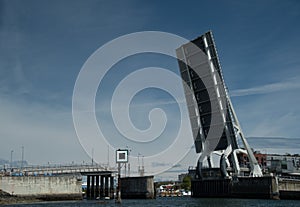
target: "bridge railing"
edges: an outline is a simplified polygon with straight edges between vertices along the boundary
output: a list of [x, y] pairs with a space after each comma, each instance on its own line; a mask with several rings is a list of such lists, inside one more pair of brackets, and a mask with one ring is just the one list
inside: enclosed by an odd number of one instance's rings
[[42, 174], [46, 175], [57, 174], [74, 173], [78, 173], [99, 172], [103, 172], [105, 171], [116, 172], [116, 168], [115, 167], [111, 167], [106, 164], [69, 164], [65, 165], [57, 164], [53, 164], [49, 165], [36, 165], [26, 166], [21, 169], [22, 168], [15, 168], [1, 169], [2, 173], [13, 175], [42, 175]]

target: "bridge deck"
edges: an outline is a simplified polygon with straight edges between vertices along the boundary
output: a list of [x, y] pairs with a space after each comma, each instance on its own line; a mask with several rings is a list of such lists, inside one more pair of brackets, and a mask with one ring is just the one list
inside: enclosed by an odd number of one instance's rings
[[51, 175], [64, 174], [74, 174], [79, 173], [82, 175], [97, 175], [114, 174], [117, 172], [116, 168], [111, 167], [103, 165], [93, 164], [95, 165], [58, 165], [38, 166], [30, 166], [22, 168], [22, 170], [18, 168], [14, 168], [12, 172], [18, 173], [22, 172], [21, 173], [25, 175], [48, 175], [53, 174]]

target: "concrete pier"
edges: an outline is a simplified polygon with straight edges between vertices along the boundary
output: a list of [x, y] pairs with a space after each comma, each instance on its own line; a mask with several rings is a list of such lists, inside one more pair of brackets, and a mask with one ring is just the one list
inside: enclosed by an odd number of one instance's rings
[[64, 176], [4, 176], [0, 176], [0, 189], [12, 195], [34, 198], [45, 200], [71, 200], [82, 199], [82, 189], [81, 185], [82, 183], [81, 176], [72, 175]]
[[292, 179], [282, 179], [280, 178], [278, 183], [278, 187], [280, 196], [280, 199], [295, 199], [300, 200], [300, 180]]
[[104, 192], [104, 178], [102, 175], [100, 178], [100, 195], [101, 199], [103, 197], [105, 197]]
[[96, 184], [95, 195], [100, 195], [99, 186], [99, 176], [96, 176]]
[[[33, 198], [38, 198], [45, 197], [45, 199], [57, 200], [74, 199], [82, 199], [82, 176], [86, 177], [87, 184], [85, 198], [92, 199], [108, 197], [113, 198], [114, 196], [114, 177], [116, 172], [114, 168], [109, 167], [96, 164], [94, 165], [71, 165], [35, 166], [23, 168], [21, 173], [12, 173], [11, 175], [7, 173], [0, 173], [0, 189], [11, 194], [23, 196], [29, 196]], [[18, 172], [18, 168], [13, 171]]]
[[109, 197], [109, 188], [108, 190], [109, 184], [109, 180], [108, 182], [109, 178], [108, 176], [105, 176], [105, 197]]
[[86, 197], [89, 198], [91, 197], [91, 195], [90, 192], [91, 194], [90, 188], [91, 190], [90, 183], [90, 176], [87, 176], [87, 184]]
[[87, 182], [86, 197], [87, 199], [106, 198], [104, 197], [114, 198], [114, 179], [112, 175], [111, 174], [105, 175], [87, 175]]
[[110, 197], [113, 198], [114, 198], [114, 177], [110, 177], [110, 190], [109, 194], [110, 192]]
[[151, 199], [155, 198], [155, 193], [153, 176], [144, 176], [142, 177], [129, 177], [121, 178], [121, 197], [126, 199]]
[[91, 198], [95, 198], [95, 176], [91, 176], [92, 180], [91, 178], [92, 182], [91, 180], [91, 190], [90, 188], [91, 194]]

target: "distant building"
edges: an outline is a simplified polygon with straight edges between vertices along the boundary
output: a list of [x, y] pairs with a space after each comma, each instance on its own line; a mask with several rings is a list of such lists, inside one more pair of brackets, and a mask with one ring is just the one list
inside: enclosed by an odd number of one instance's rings
[[[255, 157], [258, 162], [258, 163], [263, 170], [267, 165], [267, 154], [260, 153], [259, 151], [255, 151], [254, 154]], [[239, 158], [239, 162], [241, 167], [248, 167], [249, 169], [250, 164], [248, 156], [245, 154], [240, 154]]]
[[281, 174], [291, 174], [296, 173], [300, 174], [300, 156], [298, 155], [288, 155], [290, 154], [282, 155], [271, 154], [267, 156], [267, 167], [270, 172], [273, 172]]
[[[295, 173], [300, 174], [300, 155], [297, 154], [293, 155], [288, 154], [284, 155], [272, 154], [265, 154], [255, 150], [254, 154], [260, 166], [265, 173], [287, 174]], [[239, 158], [239, 162], [241, 167], [249, 167], [250, 165], [248, 157], [246, 154], [240, 154]]]

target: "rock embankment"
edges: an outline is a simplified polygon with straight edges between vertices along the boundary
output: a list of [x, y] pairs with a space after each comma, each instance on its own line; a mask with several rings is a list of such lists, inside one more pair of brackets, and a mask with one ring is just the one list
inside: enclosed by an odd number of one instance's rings
[[40, 201], [40, 200], [32, 198], [27, 198], [11, 195], [10, 194], [5, 192], [0, 189], [0, 205], [6, 204], [23, 203], [27, 203], [36, 202]]

